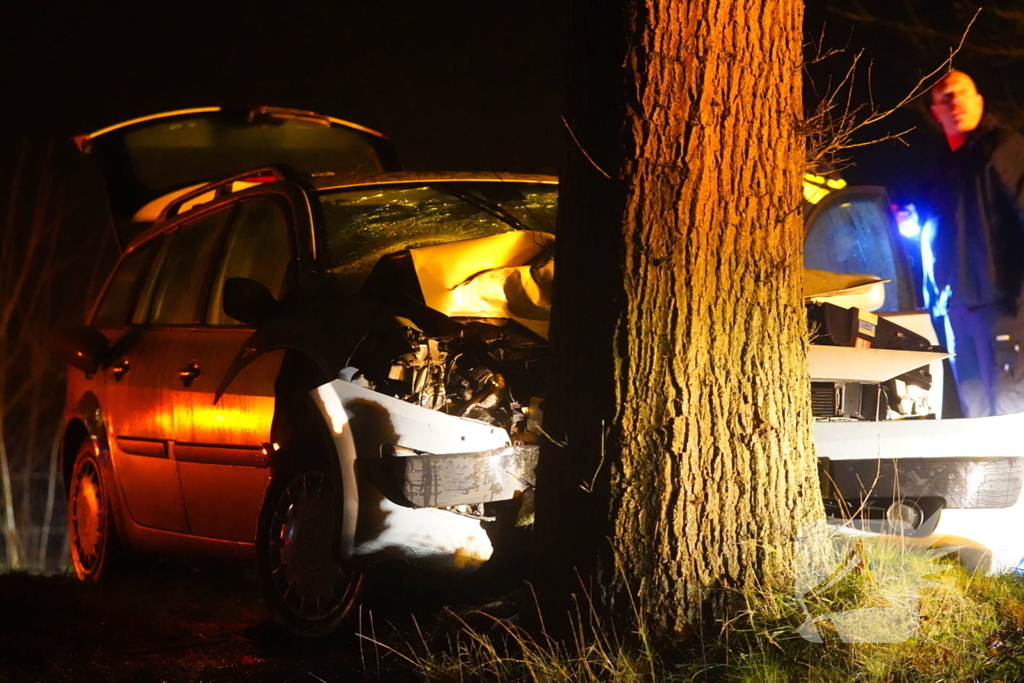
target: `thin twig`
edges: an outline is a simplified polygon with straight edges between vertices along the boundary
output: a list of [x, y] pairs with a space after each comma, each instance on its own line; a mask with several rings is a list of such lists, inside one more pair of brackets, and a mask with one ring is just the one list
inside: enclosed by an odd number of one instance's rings
[[566, 128], [579, 150], [595, 169], [607, 179], [611, 179], [611, 176], [600, 167], [590, 156], [581, 144], [564, 116], [562, 116], [561, 119]]

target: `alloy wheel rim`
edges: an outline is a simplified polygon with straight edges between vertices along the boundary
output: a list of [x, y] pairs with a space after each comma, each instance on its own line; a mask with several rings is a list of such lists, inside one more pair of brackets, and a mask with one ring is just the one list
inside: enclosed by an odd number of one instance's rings
[[275, 507], [270, 532], [271, 573], [274, 585], [283, 603], [292, 614], [306, 620], [317, 620], [330, 617], [349, 603], [358, 585], [339, 558], [336, 534], [340, 502], [334, 488], [334, 482], [322, 472], [309, 471], [293, 479], [282, 493]]
[[71, 505], [75, 558], [82, 572], [89, 573], [95, 570], [99, 564], [105, 527], [103, 491], [99, 474], [92, 460], [84, 460], [77, 466]]

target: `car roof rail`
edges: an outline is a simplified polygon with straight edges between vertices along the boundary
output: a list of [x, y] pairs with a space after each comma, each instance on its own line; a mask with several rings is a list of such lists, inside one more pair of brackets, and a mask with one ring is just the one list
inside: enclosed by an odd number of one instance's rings
[[214, 201], [224, 196], [264, 183], [293, 180], [298, 176], [287, 165], [277, 164], [262, 167], [202, 185], [176, 198], [164, 207], [155, 223], [160, 223], [168, 219], [182, 215], [194, 208]]

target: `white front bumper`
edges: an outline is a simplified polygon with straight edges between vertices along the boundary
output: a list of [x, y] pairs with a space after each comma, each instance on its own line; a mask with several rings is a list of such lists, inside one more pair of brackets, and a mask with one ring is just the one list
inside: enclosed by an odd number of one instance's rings
[[492, 546], [479, 521], [436, 508], [411, 508], [396, 504], [383, 495], [370, 474], [384, 444], [437, 454], [447, 454], [500, 449], [510, 445], [509, 435], [503, 429], [474, 420], [449, 415], [410, 404], [346, 381], [335, 380], [317, 388], [311, 393], [332, 434], [341, 471], [344, 498], [343, 547], [347, 555], [367, 560], [397, 558], [443, 567], [457, 567], [480, 564], [492, 555]]
[[[1024, 458], [1024, 414], [980, 418], [864, 422], [844, 421], [815, 423], [815, 437], [818, 457], [835, 461], [952, 458], [968, 460], [986, 458]], [[1014, 571], [1024, 560], [1024, 495], [1007, 507], [958, 509], [942, 508], [936, 528], [927, 538], [936, 543], [951, 545], [967, 543], [970, 547], [991, 553], [991, 573]]]

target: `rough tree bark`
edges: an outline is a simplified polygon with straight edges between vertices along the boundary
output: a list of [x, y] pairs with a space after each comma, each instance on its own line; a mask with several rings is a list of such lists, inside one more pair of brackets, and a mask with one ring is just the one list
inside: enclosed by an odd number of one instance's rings
[[683, 631], [721, 589], [785, 581], [795, 527], [821, 508], [812, 440], [802, 287], [802, 231], [800, 191], [804, 147], [801, 134], [801, 2], [795, 0], [582, 0], [572, 4], [566, 120], [570, 147], [562, 180], [553, 329], [554, 361], [545, 427], [558, 445], [545, 445], [538, 474], [536, 587], [543, 605], [556, 612], [567, 605], [558, 598], [590, 581], [593, 599], [613, 613], [630, 613], [635, 599], [652, 630], [665, 636]]

